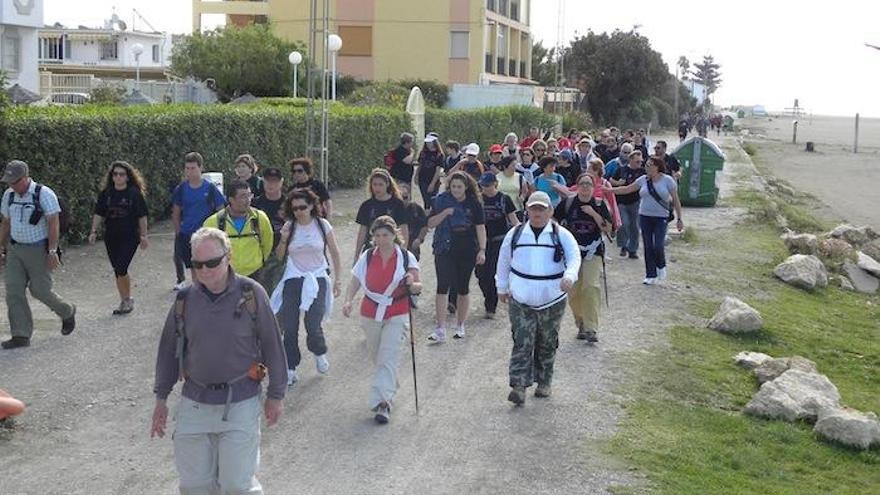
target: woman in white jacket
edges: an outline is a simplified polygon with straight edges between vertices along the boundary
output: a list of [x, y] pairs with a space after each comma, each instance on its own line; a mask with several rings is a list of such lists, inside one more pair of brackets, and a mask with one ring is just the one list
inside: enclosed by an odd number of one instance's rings
[[[301, 360], [298, 339], [300, 312], [305, 311], [304, 321], [307, 334], [307, 349], [316, 356], [316, 369], [323, 374], [329, 370], [326, 343], [321, 325], [324, 319], [330, 315], [334, 298], [339, 296], [341, 287], [339, 250], [332, 226], [326, 219], [320, 217], [320, 200], [311, 190], [294, 190], [286, 198], [283, 207], [288, 220], [282, 228], [280, 241], [276, 249], [277, 258], [287, 260], [284, 275], [272, 294], [270, 301], [273, 312], [278, 316], [284, 335], [284, 343], [288, 364], [288, 385], [293, 385], [297, 380], [296, 368]], [[328, 250], [332, 260], [335, 279], [331, 289], [330, 266], [327, 254]]]
[[409, 323], [410, 295], [420, 293], [419, 265], [414, 255], [404, 249], [396, 222], [389, 216], [381, 216], [375, 220], [369, 231], [373, 239], [373, 247], [361, 254], [352, 270], [352, 278], [346, 294], [343, 312], [346, 317], [350, 317], [352, 310], [352, 302], [359, 289], [363, 289], [365, 294], [360, 307], [361, 323], [366, 335], [368, 348], [375, 367], [369, 399], [369, 405], [374, 413], [376, 422], [384, 424], [390, 420], [391, 405], [397, 388], [401, 346]]

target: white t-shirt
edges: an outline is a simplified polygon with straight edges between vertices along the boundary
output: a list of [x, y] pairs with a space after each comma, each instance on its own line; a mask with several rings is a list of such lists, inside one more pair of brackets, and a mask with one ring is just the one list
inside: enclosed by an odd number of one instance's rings
[[318, 221], [323, 225], [324, 232], [328, 237], [333, 229], [330, 223], [322, 218], [317, 218], [307, 225], [296, 224], [294, 230], [294, 237], [288, 248], [288, 255], [298, 269], [305, 272], [312, 272], [329, 268], [324, 252], [326, 248], [324, 238], [319, 230]]

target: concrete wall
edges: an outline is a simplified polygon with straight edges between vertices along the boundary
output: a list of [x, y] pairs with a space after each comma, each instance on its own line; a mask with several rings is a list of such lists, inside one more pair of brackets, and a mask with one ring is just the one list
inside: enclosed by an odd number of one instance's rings
[[39, 92], [38, 56], [37, 47], [37, 28], [43, 26], [43, 0], [36, 0], [23, 9], [15, 5], [14, 0], [0, 0], [0, 54], [3, 49], [3, 34], [12, 33], [19, 38], [19, 66], [17, 71], [11, 71], [5, 67], [10, 85], [16, 83], [33, 92]]
[[447, 108], [454, 109], [462, 109], [512, 105], [519, 105], [534, 106], [535, 87], [520, 85], [476, 85], [456, 84], [451, 87]]

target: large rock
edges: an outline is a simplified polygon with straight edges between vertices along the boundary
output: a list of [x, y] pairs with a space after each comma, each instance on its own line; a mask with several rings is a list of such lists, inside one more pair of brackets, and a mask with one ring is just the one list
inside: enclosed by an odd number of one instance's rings
[[843, 269], [853, 288], [856, 291], [867, 294], [875, 294], [880, 286], [880, 280], [858, 266], [848, 261], [843, 264]]
[[772, 356], [763, 353], [743, 351], [734, 356], [735, 363], [739, 366], [749, 370], [752, 370], [773, 359]]
[[856, 227], [849, 224], [841, 224], [830, 232], [830, 236], [834, 238], [842, 239], [854, 246], [859, 246], [878, 238], [877, 233], [873, 231], [870, 227], [864, 226], [860, 227]]
[[857, 252], [858, 259], [857, 266], [867, 272], [876, 277], [880, 277], [880, 264], [876, 260], [862, 252]]
[[856, 290], [854, 286], [850, 280], [845, 276], [841, 276], [840, 279], [840, 285], [841, 289], [848, 291], [854, 291]]
[[817, 236], [812, 234], [799, 234], [792, 232], [787, 232], [780, 237], [791, 254], [795, 254], [816, 255], [818, 252], [819, 242]]
[[794, 356], [792, 357], [786, 357], [771, 359], [762, 363], [754, 369], [754, 373], [759, 383], [762, 384], [777, 378], [787, 371], [791, 369], [812, 373], [818, 373], [815, 362], [800, 356]]
[[755, 332], [761, 329], [763, 325], [763, 321], [758, 311], [736, 298], [730, 297], [726, 297], [719, 310], [708, 323], [708, 328], [725, 333], [746, 333]]
[[876, 260], [880, 260], [880, 239], [869, 242], [861, 247], [862, 252], [867, 255]]
[[867, 449], [874, 445], [880, 445], [880, 423], [876, 414], [872, 412], [865, 413], [849, 408], [841, 408], [822, 411], [814, 428], [815, 432], [826, 439], [838, 442], [845, 445], [861, 449]]
[[816, 256], [796, 254], [790, 257], [774, 269], [774, 275], [783, 281], [793, 286], [808, 290], [812, 290], [818, 287], [826, 287], [828, 282], [827, 272], [825, 266]]
[[839, 408], [840, 395], [834, 384], [825, 376], [820, 374], [790, 369], [774, 380], [764, 383], [745, 408], [746, 413], [767, 418], [782, 419], [792, 422], [800, 419], [812, 422], [816, 420], [821, 410]]
[[819, 241], [818, 251], [821, 256], [833, 259], [855, 259], [855, 248], [844, 240], [833, 238], [827, 238]]

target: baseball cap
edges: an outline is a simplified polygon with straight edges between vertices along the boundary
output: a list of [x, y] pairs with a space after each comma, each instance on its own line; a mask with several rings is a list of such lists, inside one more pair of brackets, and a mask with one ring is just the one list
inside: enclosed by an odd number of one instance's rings
[[478, 156], [480, 151], [479, 145], [475, 143], [470, 143], [465, 147], [464, 151], [466, 155], [474, 156]]
[[573, 153], [568, 149], [563, 149], [559, 154], [559, 158], [560, 158], [566, 161], [571, 161], [573, 158]]
[[424, 139], [424, 142], [427, 143], [436, 142], [437, 140], [437, 136], [432, 134], [428, 134]]
[[552, 208], [550, 199], [548, 194], [542, 191], [538, 191], [531, 194], [528, 199], [526, 206], [527, 208], [535, 205], [539, 205], [543, 206], [547, 208]]
[[19, 180], [22, 178], [27, 176], [29, 172], [28, 166], [24, 161], [14, 160], [8, 163], [4, 171], [2, 178], [0, 178], [0, 182], [10, 184]]
[[490, 148], [489, 152], [490, 154], [495, 153], [502, 153], [503, 149], [501, 145], [499, 144], [493, 144]]
[[479, 179], [478, 184], [483, 187], [488, 186], [492, 184], [497, 183], [497, 178], [495, 174], [491, 172], [484, 172]]
[[263, 175], [264, 179], [270, 178], [275, 179], [282, 179], [283, 177], [282, 173], [280, 169], [276, 167], [269, 167], [264, 170]]

